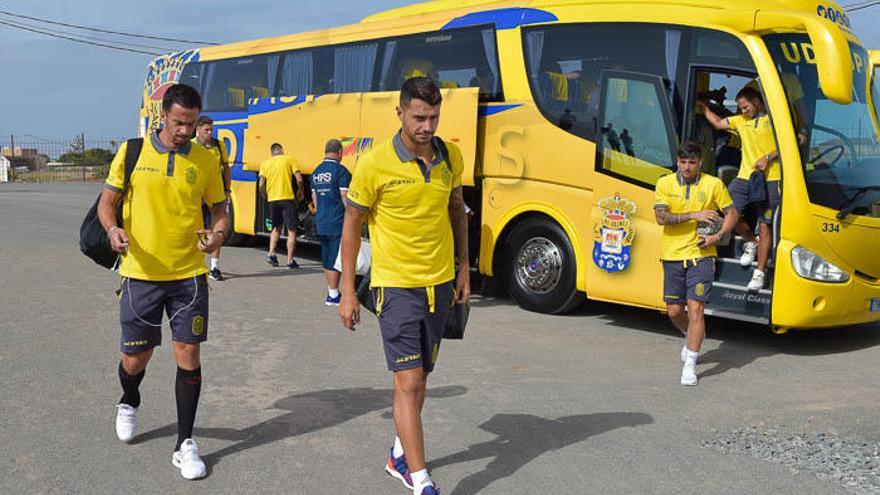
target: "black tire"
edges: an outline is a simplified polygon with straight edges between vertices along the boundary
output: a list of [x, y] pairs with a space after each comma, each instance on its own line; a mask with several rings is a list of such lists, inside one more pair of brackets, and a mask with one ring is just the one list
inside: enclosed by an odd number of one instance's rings
[[228, 223], [226, 231], [226, 239], [224, 245], [229, 246], [242, 246], [248, 243], [250, 239], [250, 236], [243, 234], [236, 233], [234, 230], [235, 220], [234, 208], [232, 202], [230, 202], [228, 208]]
[[559, 314], [570, 310], [583, 302], [583, 298], [576, 288], [576, 264], [574, 252], [566, 233], [558, 224], [543, 218], [531, 218], [516, 226], [508, 238], [506, 251], [504, 257], [504, 275], [510, 296], [525, 310], [549, 314]]

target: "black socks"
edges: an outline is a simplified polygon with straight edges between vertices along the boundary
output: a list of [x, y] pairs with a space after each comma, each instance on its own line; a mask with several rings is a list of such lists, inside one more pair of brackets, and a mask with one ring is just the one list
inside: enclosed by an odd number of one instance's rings
[[120, 360], [118, 370], [118, 374], [123, 391], [123, 395], [119, 402], [119, 403], [128, 405], [135, 408], [138, 408], [140, 404], [140, 399], [139, 386], [145, 375], [145, 369], [136, 375], [129, 375], [125, 370]]
[[183, 441], [192, 437], [192, 434], [197, 408], [200, 393], [202, 376], [200, 367], [195, 370], [185, 370], [178, 367], [175, 388], [178, 422], [178, 439], [175, 447], [175, 451], [179, 450]]

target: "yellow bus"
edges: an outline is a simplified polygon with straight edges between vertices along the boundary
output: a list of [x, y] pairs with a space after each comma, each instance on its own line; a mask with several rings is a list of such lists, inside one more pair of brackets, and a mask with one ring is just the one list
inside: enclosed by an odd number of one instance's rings
[[[385, 11], [350, 26], [197, 49], [158, 58], [149, 66], [140, 125], [142, 135], [158, 126], [158, 105], [165, 87], [177, 80], [197, 87], [233, 162], [232, 207], [236, 235], [265, 234], [265, 207], [256, 194], [256, 171], [274, 141], [285, 145], [308, 173], [320, 160], [324, 140], [341, 137], [346, 145], [345, 165], [354, 170], [358, 158], [377, 140], [387, 139], [398, 129], [393, 114], [396, 93], [405, 77], [422, 74], [438, 79], [446, 97], [439, 135], [460, 145], [467, 163], [465, 195], [474, 214], [472, 264], [506, 290], [522, 308], [557, 314], [590, 299], [662, 310], [662, 268], [659, 262], [660, 231], [651, 204], [657, 178], [673, 172], [675, 147], [682, 139], [696, 139], [708, 150], [703, 170], [730, 182], [740, 162], [735, 138], [714, 131], [695, 109], [697, 98], [709, 98], [719, 113], [736, 113], [735, 96], [747, 84], [762, 90], [774, 128], [783, 170], [782, 203], [773, 220], [774, 247], [765, 287], [752, 293], [745, 288], [752, 268], [737, 263], [743, 241], [735, 238], [720, 250], [708, 314], [765, 324], [776, 331], [848, 325], [880, 320], [880, 144], [868, 100], [870, 57], [853, 32], [844, 10], [837, 3], [802, 0], [663, 1], [436, 1]], [[308, 218], [302, 218], [301, 233], [308, 235]]]

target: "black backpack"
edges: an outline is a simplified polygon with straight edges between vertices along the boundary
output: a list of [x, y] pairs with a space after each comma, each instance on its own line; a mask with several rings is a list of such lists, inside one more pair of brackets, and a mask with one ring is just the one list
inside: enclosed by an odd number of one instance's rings
[[[80, 251], [99, 265], [112, 270], [116, 269], [120, 256], [112, 250], [108, 236], [98, 217], [98, 206], [102, 194], [101, 192], [83, 220], [80, 230]], [[142, 138], [128, 140], [126, 148], [124, 180], [122, 189], [124, 194], [129, 184], [132, 173], [139, 158], [143, 143]], [[121, 199], [117, 205], [116, 217], [118, 226], [122, 227], [122, 210], [124, 199]]]

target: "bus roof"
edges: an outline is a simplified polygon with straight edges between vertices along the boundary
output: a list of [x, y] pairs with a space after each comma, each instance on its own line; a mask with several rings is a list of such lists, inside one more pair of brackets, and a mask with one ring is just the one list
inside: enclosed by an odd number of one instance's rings
[[[612, 2], [608, 0], [580, 0], [575, 2], [563, 0], [541, 0], [521, 1], [499, 0], [473, 0], [464, 2], [455, 0], [433, 0], [387, 10], [364, 18], [361, 22], [368, 22], [393, 19], [433, 13], [462, 10], [462, 5], [466, 5], [466, 10], [492, 10], [515, 7], [541, 9], [539, 8], [567, 7], [573, 4], [614, 6], [616, 8], [628, 4], [651, 5], [667, 5], [671, 7], [696, 7], [739, 11], [748, 10], [779, 10], [815, 13], [818, 5], [816, 0], [726, 0], [722, 2], [715, 0], [616, 0]], [[833, 2], [824, 2], [827, 7], [831, 7], [843, 12], [841, 8]]]
[[[695, 17], [679, 15], [689, 9], [705, 9], [722, 15], [714, 17], [724, 19], [723, 24], [735, 30], [749, 30], [754, 27], [756, 11], [772, 11], [813, 16], [831, 10], [849, 26], [842, 9], [833, 1], [817, 5], [816, 0], [716, 0], [621, 0], [612, 2], [608, 0], [472, 0], [464, 2], [460, 0], [435, 0], [387, 10], [367, 17], [358, 23], [321, 30], [272, 37], [201, 48], [200, 59], [209, 60], [325, 45], [338, 44], [374, 38], [403, 35], [435, 30], [450, 26], [493, 22], [514, 22], [522, 16], [532, 14], [531, 23], [557, 21], [570, 22], [593, 19], [606, 20], [613, 16], [619, 21], [626, 17], [625, 12], [629, 6], [641, 15], [639, 19], [630, 16], [631, 20], [651, 20], [650, 12], [674, 12], [678, 19]], [[846, 28], [849, 37], [854, 38], [853, 33]]]

